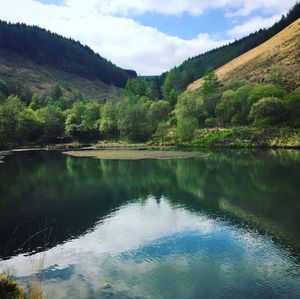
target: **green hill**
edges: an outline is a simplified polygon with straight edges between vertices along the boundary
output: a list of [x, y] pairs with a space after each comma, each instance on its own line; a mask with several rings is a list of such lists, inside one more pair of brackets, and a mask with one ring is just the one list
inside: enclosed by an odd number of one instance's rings
[[[216, 74], [223, 84], [227, 86], [238, 82], [242, 82], [256, 84], [267, 82], [271, 80], [284, 83], [284, 85], [291, 89], [299, 87], [300, 83], [300, 18], [279, 33], [267, 41], [255, 48], [245, 53], [222, 66], [215, 71]], [[188, 90], [194, 90], [200, 87], [203, 83], [203, 78], [197, 80], [188, 86]]]
[[[282, 16], [281, 20], [276, 23], [271, 27], [267, 29], [262, 29], [248, 36], [229, 44], [189, 59], [184, 62], [178, 67], [174, 69], [184, 77], [184, 87], [203, 76], [209, 68], [216, 69], [254, 48], [260, 45], [268, 40], [290, 25], [300, 17], [300, 3], [298, 2], [289, 12], [286, 16]], [[162, 85], [168, 73], [168, 72], [161, 75], [159, 79]]]
[[135, 71], [122, 69], [94, 52], [88, 46], [84, 46], [80, 43], [71, 39], [68, 39], [35, 26], [30, 26], [23, 24], [11, 24], [0, 20], [0, 77], [9, 87], [11, 91], [20, 90], [24, 92], [38, 93], [47, 89], [54, 84], [58, 84], [65, 88], [66, 94], [69, 88], [75, 88], [81, 91], [84, 96], [94, 99], [106, 99], [121, 95], [123, 91], [119, 88], [124, 88], [128, 79], [137, 76]]

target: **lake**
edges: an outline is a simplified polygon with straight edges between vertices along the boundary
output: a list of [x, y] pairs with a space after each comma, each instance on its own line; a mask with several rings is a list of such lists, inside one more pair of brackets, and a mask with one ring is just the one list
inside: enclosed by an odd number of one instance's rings
[[104, 160], [82, 157], [71, 157], [55, 151], [38, 151], [16, 152], [5, 156], [0, 166], [0, 271], [9, 270], [16, 279], [28, 286], [37, 275], [42, 275], [44, 290], [48, 298], [205, 298], [300, 298], [300, 152], [284, 150], [272, 151], [250, 151], [228, 150], [207, 152], [204, 157], [184, 159], [145, 160]]

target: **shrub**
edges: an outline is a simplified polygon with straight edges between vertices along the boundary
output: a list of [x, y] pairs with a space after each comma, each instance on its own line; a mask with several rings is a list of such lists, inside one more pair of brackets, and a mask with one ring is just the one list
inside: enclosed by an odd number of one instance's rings
[[273, 97], [269, 97], [267, 98], [263, 98], [253, 105], [249, 116], [250, 120], [252, 120], [254, 124], [259, 126], [276, 125], [282, 124], [286, 119], [287, 117], [287, 110], [286, 106], [283, 101], [277, 98]]
[[198, 126], [197, 125], [197, 120], [194, 118], [183, 118], [179, 120], [178, 120], [176, 133], [177, 133], [178, 138], [183, 142], [187, 142], [191, 141], [194, 135], [194, 133]]
[[289, 121], [289, 125], [291, 125], [293, 127], [300, 127], [300, 87], [289, 94], [286, 98], [288, 113]]
[[270, 84], [262, 84], [254, 87], [252, 91], [250, 93], [248, 98], [248, 102], [251, 106], [252, 105], [258, 101], [263, 98], [271, 97], [282, 98], [286, 95], [286, 91], [280, 87], [276, 85]]

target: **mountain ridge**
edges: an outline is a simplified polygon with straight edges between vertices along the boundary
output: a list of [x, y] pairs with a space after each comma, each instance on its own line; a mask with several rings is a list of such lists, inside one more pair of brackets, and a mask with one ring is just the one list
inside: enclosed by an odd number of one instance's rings
[[[228, 84], [242, 80], [252, 83], [264, 83], [269, 75], [277, 71], [286, 72], [282, 74], [291, 86], [293, 88], [298, 87], [300, 80], [300, 18], [272, 37], [272, 38], [256, 47], [241, 55], [220, 67], [214, 71], [223, 84]], [[189, 85], [186, 89], [191, 91], [201, 87], [203, 81], [202, 77]], [[289, 73], [284, 69], [289, 68]]]

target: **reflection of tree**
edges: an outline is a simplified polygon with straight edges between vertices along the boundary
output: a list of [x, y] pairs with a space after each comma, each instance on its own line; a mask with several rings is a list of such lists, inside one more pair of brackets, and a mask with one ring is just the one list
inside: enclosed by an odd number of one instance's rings
[[[207, 157], [203, 159], [169, 160], [114, 161], [85, 158], [74, 158], [53, 152], [32, 152], [20, 153], [6, 157], [5, 162], [0, 168], [1, 183], [0, 188], [0, 244], [6, 245], [14, 229], [19, 226], [16, 237], [22, 243], [27, 237], [45, 226], [46, 219], [56, 229], [54, 245], [71, 237], [75, 237], [94, 227], [97, 222], [126, 202], [144, 200], [150, 195], [155, 197], [157, 201], [163, 196], [168, 199], [171, 205], [183, 205], [192, 211], [204, 211], [215, 217], [225, 217], [239, 223], [246, 223], [252, 227], [273, 233], [278, 238], [290, 241], [294, 245], [299, 246], [299, 223], [298, 219], [300, 191], [298, 187], [299, 178], [300, 154], [296, 151], [250, 152], [230, 151], [226, 152], [213, 152]], [[34, 240], [28, 246], [39, 246]], [[17, 248], [17, 240], [12, 247]]]

